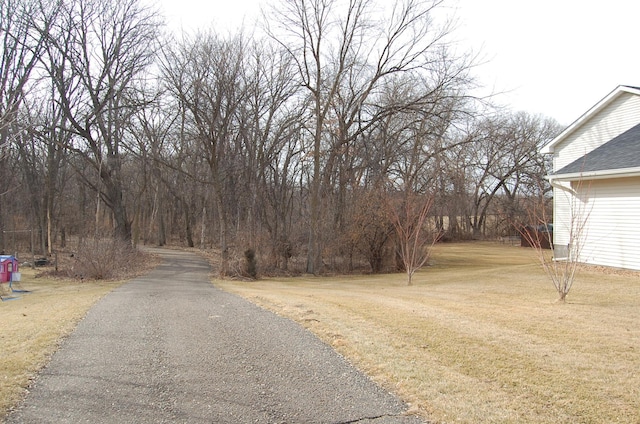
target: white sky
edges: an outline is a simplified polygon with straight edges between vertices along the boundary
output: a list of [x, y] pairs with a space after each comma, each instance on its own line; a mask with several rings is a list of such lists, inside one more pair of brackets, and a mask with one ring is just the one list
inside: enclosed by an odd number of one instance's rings
[[[449, 0], [448, 4], [457, 16], [458, 26], [454, 37], [460, 41], [461, 48], [468, 48], [480, 53], [483, 63], [474, 71], [487, 92], [504, 92], [494, 98], [500, 103], [513, 109], [542, 114], [556, 119], [563, 125], [569, 124], [619, 85], [640, 85], [640, 57], [637, 46], [640, 41], [640, 25], [636, 22], [640, 14], [640, 3], [632, 0], [528, 0]], [[266, 4], [267, 0], [158, 0], [171, 27], [189, 29], [213, 25], [222, 31], [238, 28], [244, 22], [249, 26], [258, 15], [260, 4]]]

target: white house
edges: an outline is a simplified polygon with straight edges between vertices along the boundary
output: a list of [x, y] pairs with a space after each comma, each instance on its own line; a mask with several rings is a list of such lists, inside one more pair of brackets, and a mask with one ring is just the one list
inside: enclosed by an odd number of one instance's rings
[[557, 258], [571, 256], [585, 263], [640, 270], [640, 87], [619, 86], [590, 109], [541, 150], [543, 154], [553, 154], [553, 173], [547, 176], [554, 189], [554, 253]]

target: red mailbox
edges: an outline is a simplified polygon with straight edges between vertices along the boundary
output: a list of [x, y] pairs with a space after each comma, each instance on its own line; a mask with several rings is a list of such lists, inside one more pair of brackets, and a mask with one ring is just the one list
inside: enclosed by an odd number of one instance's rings
[[19, 271], [18, 266], [18, 260], [14, 256], [4, 255], [0, 255], [0, 282], [8, 282], [12, 281], [12, 277], [13, 273]]

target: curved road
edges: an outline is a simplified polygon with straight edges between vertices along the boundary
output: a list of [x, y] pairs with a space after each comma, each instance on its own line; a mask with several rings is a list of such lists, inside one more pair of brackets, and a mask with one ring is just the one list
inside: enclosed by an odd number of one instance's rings
[[238, 297], [216, 289], [209, 281], [209, 265], [196, 254], [158, 249], [165, 262], [146, 276], [134, 280], [109, 293], [92, 308], [38, 376], [24, 402], [7, 417], [7, 423], [327, 423], [421, 423], [417, 418], [404, 415], [405, 405], [381, 389], [352, 367], [339, 355], [297, 324], [261, 309]]

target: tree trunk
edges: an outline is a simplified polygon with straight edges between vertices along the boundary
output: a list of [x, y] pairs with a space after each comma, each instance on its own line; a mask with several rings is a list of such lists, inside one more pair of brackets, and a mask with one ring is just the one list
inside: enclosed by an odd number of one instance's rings
[[200, 250], [204, 250], [206, 246], [206, 216], [207, 218], [206, 206], [203, 206], [202, 215], [201, 229], [200, 240]]
[[[324, 122], [324, 117], [321, 112], [320, 98], [316, 97], [315, 104], [316, 126], [315, 131], [313, 151], [313, 170], [310, 193], [310, 230], [308, 247], [306, 272], [310, 274], [316, 275], [321, 272], [322, 259], [321, 252], [320, 220], [321, 218], [320, 199], [321, 175], [321, 148], [322, 130]], [[316, 86], [320, 88], [319, 73], [317, 79]]]
[[229, 260], [228, 233], [227, 214], [221, 196], [216, 195], [216, 204], [219, 217], [219, 242], [221, 258], [221, 262], [219, 272], [222, 277], [229, 275]]
[[118, 204], [116, 207], [112, 208], [114, 223], [115, 224], [114, 233], [115, 237], [123, 241], [130, 242], [132, 241], [131, 223], [128, 218], [126, 210], [123, 204]]

